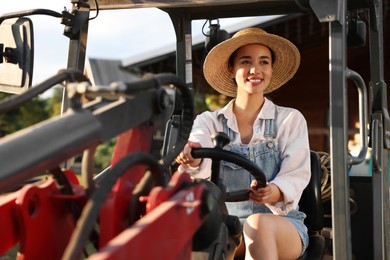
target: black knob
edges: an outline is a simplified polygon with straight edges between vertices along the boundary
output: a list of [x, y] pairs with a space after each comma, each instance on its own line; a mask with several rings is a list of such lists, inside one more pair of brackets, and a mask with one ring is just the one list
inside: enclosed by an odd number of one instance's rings
[[230, 139], [227, 134], [226, 134], [222, 132], [218, 132], [212, 136], [213, 144], [214, 142], [214, 147], [217, 148], [223, 149], [228, 143], [229, 145]]

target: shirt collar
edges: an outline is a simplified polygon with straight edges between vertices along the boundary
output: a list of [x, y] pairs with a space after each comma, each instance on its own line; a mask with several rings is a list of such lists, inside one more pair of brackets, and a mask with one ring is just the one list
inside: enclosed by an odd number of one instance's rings
[[[257, 118], [262, 119], [274, 119], [275, 117], [275, 111], [276, 107], [274, 103], [267, 98], [265, 96], [265, 100], [262, 108]], [[217, 116], [221, 115], [221, 114], [225, 116], [227, 118], [233, 118], [233, 104], [235, 99], [232, 99], [226, 106], [219, 110], [218, 111]]]
[[275, 112], [276, 108], [275, 104], [271, 101], [268, 99], [266, 97], [262, 108], [258, 116], [259, 119], [274, 119], [275, 117]]

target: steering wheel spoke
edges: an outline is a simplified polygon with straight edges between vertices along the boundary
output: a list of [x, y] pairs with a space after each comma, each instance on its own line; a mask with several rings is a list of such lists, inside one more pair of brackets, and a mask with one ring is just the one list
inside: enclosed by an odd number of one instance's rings
[[[214, 148], [196, 148], [192, 149], [192, 154], [193, 158], [209, 158], [215, 161], [225, 161], [230, 162], [242, 167], [255, 177], [258, 183], [258, 187], [265, 187], [266, 183], [266, 179], [263, 171], [256, 164], [244, 157], [239, 154], [221, 149], [221, 148], [216, 147]], [[249, 199], [249, 195], [250, 189], [242, 190], [226, 192], [225, 197], [225, 201], [232, 202], [244, 201]], [[219, 183], [215, 183], [216, 185], [220, 187]], [[211, 179], [215, 179], [212, 175]], [[211, 174], [213, 175], [213, 171]]]
[[225, 197], [225, 201], [228, 202], [236, 202], [248, 200], [249, 198], [250, 189], [244, 189], [242, 190], [233, 191], [229, 192], [226, 192]]

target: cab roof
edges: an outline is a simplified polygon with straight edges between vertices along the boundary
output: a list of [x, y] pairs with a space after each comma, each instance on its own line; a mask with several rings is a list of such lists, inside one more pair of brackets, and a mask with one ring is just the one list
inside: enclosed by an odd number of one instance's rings
[[[253, 16], [277, 14], [300, 13], [310, 11], [309, 0], [223, 0], [225, 1], [217, 0], [157, 0], [153, 1], [133, 0], [96, 0], [98, 4], [99, 10], [120, 9], [145, 8], [157, 8], [168, 11], [170, 13], [179, 13], [181, 16], [186, 15], [192, 19], [211, 19], [229, 17]], [[89, 1], [92, 10], [96, 9], [95, 1]]]

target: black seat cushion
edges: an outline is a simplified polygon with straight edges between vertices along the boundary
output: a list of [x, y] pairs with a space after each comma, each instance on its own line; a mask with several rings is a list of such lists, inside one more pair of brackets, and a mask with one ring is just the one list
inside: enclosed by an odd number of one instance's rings
[[318, 153], [311, 151], [310, 155], [311, 163], [311, 177], [310, 181], [308, 185], [303, 192], [302, 196], [299, 203], [300, 210], [304, 212], [307, 216], [305, 220], [305, 224], [308, 228], [309, 234], [315, 233], [322, 230], [324, 225], [324, 217], [322, 201], [321, 194], [321, 177], [322, 173], [320, 159]]

